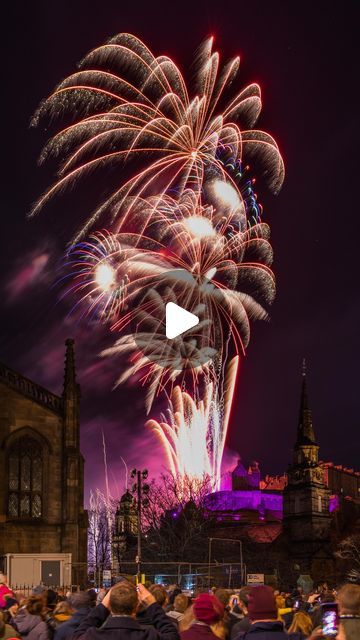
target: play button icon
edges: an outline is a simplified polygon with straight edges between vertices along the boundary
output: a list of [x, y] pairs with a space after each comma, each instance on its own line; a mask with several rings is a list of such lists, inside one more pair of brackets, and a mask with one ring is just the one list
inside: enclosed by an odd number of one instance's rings
[[223, 313], [228, 314], [229, 306], [221, 290], [215, 286], [210, 278], [203, 277], [199, 278], [196, 274], [183, 269], [160, 271], [147, 285], [140, 288], [138, 294], [131, 297], [131, 335], [125, 335], [118, 341], [124, 353], [129, 352], [136, 346], [137, 352], [132, 361], [145, 369], [149, 362], [152, 371], [161, 376], [164, 371], [175, 379], [179, 372], [206, 370], [213, 363], [218, 363], [217, 356], [221, 352], [223, 341], [222, 325]]
[[199, 324], [199, 317], [183, 308], [175, 303], [171, 302], [168, 302], [165, 307], [166, 311], [166, 320], [165, 324], [166, 334], [166, 338], [173, 339], [179, 336]]

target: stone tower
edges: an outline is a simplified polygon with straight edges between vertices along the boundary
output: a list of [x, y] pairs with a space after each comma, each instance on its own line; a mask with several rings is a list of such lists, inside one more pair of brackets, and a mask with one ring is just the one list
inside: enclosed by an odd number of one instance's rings
[[115, 526], [112, 541], [112, 565], [114, 569], [119, 571], [121, 568], [121, 563], [125, 558], [126, 553], [130, 547], [135, 545], [137, 538], [138, 526], [136, 502], [129, 490], [127, 490], [121, 498], [116, 511], [115, 520]]
[[323, 470], [319, 463], [319, 447], [316, 441], [308, 399], [306, 372], [304, 361], [302, 375], [302, 383], [299, 416], [296, 441], [293, 451], [293, 459], [288, 470], [288, 481], [284, 492], [283, 515], [284, 530], [289, 543], [290, 553], [294, 561], [294, 565], [299, 567], [300, 573], [305, 574], [310, 573], [315, 579], [319, 579], [330, 570], [329, 562], [331, 555], [329, 550], [331, 518], [329, 510], [329, 491], [325, 483]]

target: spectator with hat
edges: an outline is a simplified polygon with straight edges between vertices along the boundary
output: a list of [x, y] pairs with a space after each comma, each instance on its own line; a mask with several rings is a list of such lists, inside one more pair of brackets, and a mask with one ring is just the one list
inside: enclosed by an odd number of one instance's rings
[[93, 595], [89, 590], [85, 592], [78, 592], [71, 595], [69, 599], [69, 603], [71, 608], [74, 612], [72, 617], [67, 621], [63, 622], [59, 628], [55, 631], [55, 640], [65, 640], [72, 635], [91, 611], [96, 604]]
[[283, 622], [278, 619], [278, 614], [274, 592], [269, 586], [258, 586], [252, 588], [249, 593], [248, 610], [249, 617], [251, 624], [249, 630], [241, 632], [235, 637], [235, 640], [302, 640], [302, 634], [298, 633], [286, 633]]
[[182, 631], [180, 635], [182, 640], [218, 640], [218, 636], [214, 632], [212, 627], [224, 619], [224, 607], [223, 605], [216, 596], [204, 593], [199, 595], [198, 595], [193, 604], [193, 611], [195, 618], [194, 622], [186, 631]]

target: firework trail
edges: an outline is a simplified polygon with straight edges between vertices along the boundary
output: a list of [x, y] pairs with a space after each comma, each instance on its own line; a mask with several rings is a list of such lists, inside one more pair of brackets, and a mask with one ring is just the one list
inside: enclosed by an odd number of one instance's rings
[[238, 355], [229, 362], [223, 390], [218, 388], [211, 382], [207, 386], [202, 400], [196, 400], [178, 386], [173, 389], [170, 400], [170, 406], [160, 422], [152, 419], [145, 424], [156, 434], [164, 448], [172, 475], [181, 479], [200, 480], [206, 476], [210, 478], [215, 491], [220, 489], [221, 477], [221, 464], [228, 427], [231, 407], [236, 380], [239, 359]]

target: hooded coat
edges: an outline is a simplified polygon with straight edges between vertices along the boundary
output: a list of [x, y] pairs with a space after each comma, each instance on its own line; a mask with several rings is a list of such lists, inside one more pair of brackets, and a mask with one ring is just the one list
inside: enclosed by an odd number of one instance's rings
[[13, 620], [15, 629], [27, 640], [50, 640], [51, 636], [48, 624], [39, 616], [31, 614], [24, 608], [20, 608]]

